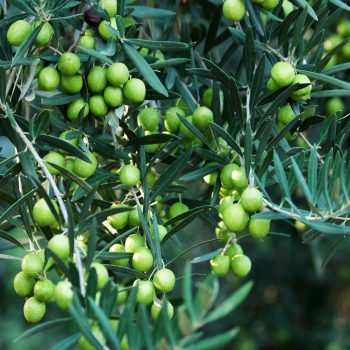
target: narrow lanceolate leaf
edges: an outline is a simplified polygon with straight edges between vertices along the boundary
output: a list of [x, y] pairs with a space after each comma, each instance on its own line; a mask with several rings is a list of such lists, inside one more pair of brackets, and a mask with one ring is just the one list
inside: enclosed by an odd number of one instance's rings
[[107, 338], [108, 342], [109, 343], [112, 349], [121, 350], [121, 347], [120, 342], [115, 332], [112, 327], [110, 322], [106, 315], [100, 307], [96, 305], [95, 301], [90, 297], [89, 296], [88, 301], [90, 306], [93, 310], [95, 314], [100, 325], [100, 327], [103, 333]]
[[243, 154], [240, 147], [234, 138], [224, 129], [218, 125], [212, 122], [210, 122], [209, 125], [210, 129], [212, 130], [226, 141], [230, 147], [240, 155], [243, 156]]
[[218, 349], [227, 344], [239, 333], [239, 328], [235, 328], [230, 331], [226, 332], [222, 334], [207, 338], [204, 339], [198, 342], [193, 345], [183, 348], [183, 350], [205, 350]]
[[114, 63], [111, 59], [97, 51], [92, 49], [87, 48], [82, 46], [78, 46], [78, 49], [82, 52], [92, 57], [93, 57], [101, 62], [107, 63], [108, 64], [112, 64]]
[[304, 74], [308, 76], [309, 78], [329, 84], [335, 86], [348, 90], [350, 89], [350, 83], [324, 74], [310, 71], [306, 70], [302, 70], [298, 69], [298, 73]]
[[131, 9], [132, 11], [132, 16], [135, 17], [144, 19], [145, 18], [159, 18], [175, 16], [177, 14], [174, 12], [166, 9], [156, 8], [152, 8], [144, 6], [129, 6], [128, 5], [127, 10]]
[[123, 47], [126, 54], [136, 67], [138, 71], [151, 87], [158, 92], [164, 96], [168, 96], [168, 92], [162, 83], [152, 69], [148, 63], [134, 47], [130, 44], [124, 42]]
[[310, 191], [308, 187], [304, 177], [297, 163], [294, 158], [291, 159], [292, 163], [292, 166], [297, 180], [307, 200], [310, 204], [314, 204], [314, 200]]
[[317, 193], [317, 172], [318, 168], [317, 161], [317, 150], [315, 144], [312, 148], [309, 160], [308, 169], [308, 186], [310, 189], [312, 197], [315, 198], [315, 197]]
[[157, 268], [160, 269], [162, 268], [162, 259], [161, 252], [160, 239], [158, 226], [157, 217], [155, 213], [153, 213], [153, 220], [152, 224], [153, 230], [153, 241], [154, 251]]
[[167, 188], [173, 181], [177, 180], [180, 175], [182, 171], [186, 166], [192, 152], [192, 149], [189, 150], [179, 157], [165, 170], [155, 183], [153, 187], [153, 191], [151, 195], [151, 202], [155, 198]]
[[5, 220], [11, 215], [12, 215], [15, 210], [19, 207], [19, 205], [26, 201], [29, 197], [33, 196], [33, 195], [37, 190], [37, 188], [34, 188], [29, 192], [24, 195], [13, 204], [0, 215], [0, 223], [1, 223]]
[[253, 77], [254, 68], [255, 64], [255, 59], [256, 55], [255, 50], [254, 37], [251, 28], [248, 28], [247, 32], [246, 33], [246, 39], [244, 47], [243, 58], [246, 72], [247, 78], [249, 85], [251, 84]]
[[68, 104], [75, 101], [76, 100], [82, 96], [80, 94], [68, 95], [70, 94], [65, 94], [61, 93], [63, 94], [57, 94], [51, 97], [47, 98], [43, 98], [41, 101], [42, 105], [47, 106], [56, 106]]
[[185, 51], [190, 49], [192, 45], [187, 44], [182, 42], [168, 41], [157, 41], [153, 40], [135, 39], [126, 39], [125, 41], [138, 47], [142, 47], [151, 49], [164, 51], [173, 52]]
[[6, 232], [2, 230], [0, 230], [0, 238], [2, 238], [16, 245], [21, 248], [24, 248], [24, 246], [15, 238], [9, 233]]
[[38, 114], [33, 118], [30, 120], [29, 127], [29, 131], [31, 135], [34, 139], [47, 127], [49, 123], [49, 119], [50, 115], [48, 110], [44, 110]]
[[344, 2], [340, 0], [330, 0], [330, 2], [339, 7], [340, 8], [341, 8], [347, 11], [350, 11], [350, 6], [349, 6]]
[[72, 321], [72, 317], [66, 317], [62, 318], [58, 318], [58, 319], [45, 322], [32, 327], [23, 333], [18, 337], [13, 342], [17, 342], [26, 338], [33, 335], [52, 328], [60, 325], [67, 324], [67, 322]]
[[277, 152], [274, 152], [274, 159], [275, 171], [281, 188], [283, 192], [286, 197], [290, 198], [290, 191], [287, 178], [282, 164], [278, 155]]
[[249, 293], [253, 286], [253, 282], [248, 282], [245, 284], [236, 291], [232, 296], [228, 298], [223, 302], [215, 309], [214, 309], [204, 321], [205, 324], [208, 323], [215, 321], [229, 314], [243, 302]]
[[75, 146], [71, 143], [59, 138], [54, 136], [41, 134], [37, 138], [37, 142], [41, 142], [46, 143], [55, 147], [62, 149], [67, 152], [71, 155], [75, 156], [90, 164], [92, 164], [90, 160], [79, 148]]

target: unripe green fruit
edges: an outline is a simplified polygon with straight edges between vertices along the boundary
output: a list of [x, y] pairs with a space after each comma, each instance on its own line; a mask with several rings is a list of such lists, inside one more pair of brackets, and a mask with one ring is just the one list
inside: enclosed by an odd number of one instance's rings
[[[180, 123], [179, 132], [183, 137], [184, 137], [185, 141], [194, 141], [196, 138], [194, 134], [192, 132], [184, 123]], [[193, 124], [193, 119], [191, 115], [186, 117], [187, 121], [191, 124]]]
[[244, 16], [245, 12], [245, 7], [244, 0], [227, 0], [224, 2], [223, 9], [223, 14], [225, 18], [231, 21], [236, 22], [240, 21]]
[[[46, 21], [42, 27], [37, 36], [35, 40], [35, 45], [38, 47], [43, 47], [49, 44], [53, 35], [53, 29], [51, 25], [47, 22]], [[36, 21], [34, 27], [37, 28], [41, 23], [40, 21]]]
[[171, 205], [169, 209], [169, 218], [171, 219], [188, 211], [189, 209], [189, 207], [185, 204], [181, 202], [176, 202]]
[[129, 70], [127, 66], [123, 63], [119, 62], [113, 64], [108, 68], [107, 73], [107, 79], [109, 83], [113, 86], [119, 86], [124, 84], [128, 81], [129, 77]]
[[234, 185], [234, 183], [232, 177], [232, 172], [235, 170], [239, 169], [239, 166], [236, 164], [231, 164], [233, 163], [229, 164], [228, 164], [223, 167], [220, 173], [220, 178], [222, 186], [229, 189], [233, 189]]
[[[59, 136], [59, 138], [75, 146], [78, 146], [79, 142], [79, 138], [71, 138], [72, 131], [70, 130], [64, 130]], [[64, 165], [66, 169], [70, 167], [67, 164], [68, 161], [72, 162], [72, 159], [68, 159], [65, 161], [65, 165]], [[59, 149], [59, 152], [64, 155], [66, 155], [68, 154], [65, 150], [61, 149]]]
[[[212, 108], [213, 92], [213, 88], [207, 88], [204, 92], [202, 98], [202, 102], [205, 107]], [[224, 95], [222, 90], [219, 90], [220, 108], [221, 111], [223, 107], [224, 98]]]
[[46, 167], [51, 174], [56, 175], [60, 174], [60, 170], [59, 170], [55, 168], [48, 163], [50, 163], [63, 167], [65, 166], [65, 160], [63, 156], [60, 153], [56, 152], [49, 152], [48, 154], [43, 157], [44, 162]]
[[58, 86], [60, 82], [60, 75], [58, 71], [55, 68], [51, 67], [44, 67], [40, 72], [38, 76], [38, 85], [40, 89], [46, 91], [50, 91], [55, 90]]
[[[139, 226], [141, 225], [141, 221], [137, 208], [137, 206], [134, 206], [135, 209], [129, 212], [129, 224], [134, 227]], [[143, 210], [143, 206], [141, 204], [140, 208], [142, 212]], [[149, 217], [149, 212], [147, 216]]]
[[46, 312], [46, 305], [45, 303], [38, 300], [34, 297], [30, 297], [32, 298], [27, 299], [24, 305], [23, 311], [26, 321], [30, 323], [36, 323], [40, 321], [44, 316]]
[[[129, 211], [124, 211], [126, 212], [117, 213], [112, 215], [107, 218], [108, 221], [112, 227], [118, 230], [122, 229], [127, 225], [129, 217]], [[111, 208], [128, 208], [128, 206], [124, 204], [112, 204]]]
[[17, 21], [11, 24], [7, 32], [7, 40], [10, 45], [15, 46], [20, 46], [25, 39], [29, 36], [32, 30], [32, 26], [27, 22], [23, 20], [17, 20]]
[[121, 344], [121, 350], [131, 350], [129, 344], [128, 339], [126, 334], [122, 337]]
[[121, 285], [118, 285], [118, 292], [116, 300], [116, 304], [119, 305], [124, 304], [126, 300], [128, 295], [128, 291], [124, 289], [126, 288], [125, 287]]
[[238, 191], [242, 191], [244, 189], [248, 186], [248, 183], [245, 171], [246, 170], [242, 167], [236, 167], [232, 172], [231, 176], [234, 188], [238, 190]]
[[350, 57], [350, 45], [348, 41], [341, 49], [341, 52], [344, 57], [344, 58], [349, 59]]
[[106, 103], [111, 107], [115, 108], [120, 106], [123, 104], [124, 100], [123, 90], [119, 87], [116, 87], [108, 86], [104, 91], [103, 97]]
[[83, 86], [83, 79], [81, 75], [77, 74], [72, 76], [68, 76], [62, 75], [60, 81], [62, 90], [67, 93], [72, 94], [74, 94], [80, 92]]
[[287, 0], [283, 0], [282, 6], [285, 17], [286, 17], [294, 10], [294, 6], [291, 2]]
[[[55, 223], [56, 223], [56, 219], [50, 208], [46, 202], [44, 198], [42, 198], [34, 205], [32, 214], [33, 218], [33, 219], [38, 226], [42, 227], [46, 226], [50, 226]], [[52, 204], [58, 214], [58, 207], [56, 201], [52, 200]]]
[[[154, 321], [157, 320], [162, 309], [163, 305], [163, 304], [158, 302], [154, 302], [152, 305], [151, 310], [151, 316]], [[168, 301], [165, 301], [167, 310], [167, 315], [169, 319], [172, 319], [174, 314], [174, 308], [172, 304]]]
[[14, 289], [16, 293], [17, 294], [23, 297], [26, 297], [31, 295], [32, 294], [35, 283], [35, 279], [27, 275], [22, 271], [18, 273], [17, 273], [14, 279], [13, 283]]
[[48, 243], [48, 248], [58, 256], [62, 261], [66, 261], [69, 258], [70, 252], [69, 238], [66, 235], [62, 234], [57, 234], [50, 239]]
[[96, 170], [97, 166], [97, 160], [94, 154], [89, 152], [84, 152], [84, 153], [90, 161], [92, 163], [89, 163], [77, 157], [74, 161], [74, 173], [80, 177], [85, 178], [87, 178], [94, 174]]
[[84, 34], [86, 35], [81, 36], [79, 40], [77, 45], [78, 47], [78, 51], [81, 52], [83, 51], [79, 48], [79, 46], [90, 49], [95, 49], [95, 38], [92, 36], [88, 35]]
[[208, 107], [202, 106], [203, 107], [198, 107], [193, 113], [192, 117], [193, 125], [198, 128], [198, 129], [203, 130], [207, 128], [209, 124], [209, 122], [211, 122], [214, 120], [213, 113]]
[[72, 284], [68, 281], [59, 281], [55, 287], [55, 290], [54, 299], [58, 307], [62, 309], [63, 310], [67, 310], [71, 304], [73, 299], [73, 295]]
[[221, 199], [218, 207], [218, 211], [221, 216], [223, 212], [227, 207], [228, 207], [233, 204], [236, 200], [237, 199], [233, 196], [226, 196]]
[[341, 36], [345, 38], [349, 36], [350, 36], [350, 22], [349, 20], [345, 18], [341, 18], [338, 23], [337, 26], [337, 33]]
[[136, 299], [138, 303], [139, 303], [147, 305], [153, 302], [153, 300], [155, 295], [155, 291], [153, 283], [150, 281], [139, 280], [135, 280], [134, 285], [137, 285], [138, 287]]
[[175, 106], [179, 108], [183, 111], [184, 115], [185, 116], [190, 115], [192, 112], [183, 98], [179, 98], [177, 101]]
[[[125, 253], [125, 246], [117, 243], [117, 244], [112, 245], [109, 250], [109, 252], [116, 253]], [[127, 266], [129, 262], [129, 258], [124, 258], [126, 259], [111, 260], [111, 263], [118, 266]]]
[[[158, 224], [158, 227], [159, 239], [161, 243], [162, 241], [167, 234], [168, 232], [165, 226]], [[154, 236], [154, 230], [153, 225], [150, 229], [150, 231], [153, 238]]]
[[269, 92], [274, 92], [278, 90], [279, 90], [280, 87], [276, 84], [272, 78], [269, 78], [269, 79], [267, 83], [267, 88]]
[[51, 280], [48, 279], [37, 281], [34, 287], [34, 296], [35, 296], [37, 300], [39, 300], [43, 302], [49, 302], [53, 299], [55, 291], [55, 286]]
[[143, 108], [139, 113], [137, 117], [138, 125], [142, 126], [145, 130], [153, 131], [157, 130], [159, 121], [158, 112], [153, 108]]
[[140, 176], [141, 176], [139, 169], [134, 165], [128, 164], [121, 167], [119, 174], [121, 184], [127, 185], [131, 187], [137, 185], [140, 180]]
[[312, 89], [311, 81], [310, 80], [306, 75], [302, 74], [297, 74], [294, 79], [293, 81], [293, 85], [296, 84], [309, 84], [309, 85], [305, 87], [292, 92], [291, 96], [293, 99], [296, 98], [303, 97], [310, 94]]
[[132, 234], [128, 236], [125, 241], [125, 251], [129, 253], [133, 253], [135, 252], [137, 248], [146, 246], [145, 245], [145, 241], [144, 237], [139, 234]]
[[143, 81], [137, 78], [132, 78], [125, 83], [123, 87], [124, 96], [131, 102], [134, 103], [141, 103], [144, 101], [146, 94], [146, 89], [145, 85]]
[[332, 34], [334, 35], [329, 36], [327, 40], [324, 43], [325, 51], [328, 52], [332, 50], [337, 46], [343, 41], [342, 37], [337, 34]]
[[295, 77], [295, 73], [294, 69], [291, 64], [290, 64], [286, 62], [277, 62], [272, 68], [271, 72], [271, 76], [275, 84], [280, 87], [284, 87], [290, 85], [293, 81]]
[[230, 259], [230, 260], [235, 256], [240, 254], [241, 255], [243, 254], [243, 250], [241, 246], [239, 244], [235, 243], [231, 245], [224, 251], [224, 255], [229, 257]]
[[342, 112], [342, 114], [345, 110], [345, 105], [342, 99], [338, 97], [333, 97], [327, 101], [326, 107], [327, 111], [329, 114], [333, 114], [337, 112]]
[[281, 107], [278, 113], [278, 120], [282, 123], [287, 124], [291, 122], [291, 121], [295, 119], [296, 115], [293, 110], [289, 103], [286, 105], [282, 107]]
[[255, 212], [260, 210], [264, 207], [263, 196], [261, 192], [258, 189], [254, 188], [246, 188], [241, 195], [241, 203], [245, 211], [250, 212]]
[[107, 113], [109, 109], [109, 108], [106, 102], [103, 97], [104, 96], [98, 95], [94, 95], [89, 98], [89, 108], [92, 114], [97, 117], [104, 117]]
[[80, 98], [70, 103], [67, 109], [67, 117], [71, 120], [76, 120], [79, 118], [79, 114], [82, 109], [83, 109], [83, 113], [82, 117], [85, 118], [89, 113], [89, 105], [81, 98]]
[[94, 262], [90, 265], [90, 269], [95, 269], [97, 276], [97, 287], [98, 289], [102, 289], [107, 283], [109, 278], [108, 271], [104, 265], [98, 262]]
[[216, 171], [213, 172], [209, 174], [204, 176], [203, 179], [208, 185], [213, 186], [214, 186], [216, 182], [219, 175], [220, 174]]
[[146, 176], [146, 179], [149, 186], [150, 187], [152, 188], [155, 183], [157, 179], [157, 176], [154, 174], [150, 172], [148, 172]]
[[224, 221], [220, 221], [218, 224], [218, 227], [215, 228], [215, 233], [218, 240], [224, 243], [226, 243], [228, 240], [229, 236], [229, 232], [223, 222]]
[[273, 10], [274, 8], [278, 6], [279, 2], [279, 0], [264, 0], [261, 4], [262, 7], [269, 10]]
[[142, 272], [146, 272], [153, 266], [154, 262], [153, 256], [151, 251], [148, 248], [144, 247], [140, 247], [135, 250], [135, 251], [132, 258], [132, 265], [135, 270]]
[[246, 227], [248, 223], [249, 217], [248, 215], [241, 204], [233, 204], [223, 210], [222, 217], [223, 221], [226, 227], [231, 231], [235, 233], [239, 233], [243, 231]]
[[[104, 68], [100, 66], [94, 66], [90, 71], [87, 77], [87, 82], [89, 90], [96, 93], [102, 92], [106, 87], [107, 85], [107, 70]], [[91, 109], [91, 104], [90, 107]]]
[[228, 256], [224, 255], [219, 255], [210, 260], [210, 262], [211, 268], [214, 273], [219, 276], [224, 276], [228, 273], [230, 266], [230, 259]]
[[153, 283], [156, 289], [163, 293], [167, 293], [171, 292], [174, 288], [176, 280], [174, 273], [170, 269], [164, 268], [160, 270], [159, 270], [154, 274], [153, 279]]
[[68, 76], [72, 76], [77, 74], [80, 68], [81, 63], [80, 60], [79, 56], [75, 54], [70, 52], [65, 52], [67, 53], [62, 54], [59, 59], [58, 62], [58, 69], [63, 75]]
[[99, 0], [99, 5], [108, 13], [109, 17], [113, 17], [116, 16], [117, 12], [117, 0]]
[[110, 18], [110, 22], [106, 21], [108, 20], [102, 20], [100, 24], [98, 26], [98, 31], [100, 35], [103, 39], [107, 41], [109, 38], [113, 36], [113, 34], [108, 30], [109, 26], [110, 25], [113, 29], [118, 30], [115, 17]]
[[236, 276], [241, 277], [245, 277], [250, 272], [251, 268], [251, 261], [248, 256], [244, 255], [237, 255], [232, 258], [231, 263], [231, 269]]
[[179, 114], [185, 117], [186, 116], [184, 111], [181, 108], [177, 107], [172, 107], [168, 109], [165, 114], [165, 125], [164, 123], [166, 130], [167, 130], [171, 132], [176, 132], [179, 128], [181, 123], [179, 118], [178, 118], [177, 114]]
[[269, 233], [270, 229], [270, 221], [271, 220], [250, 218], [248, 226], [249, 231], [251, 235], [255, 238], [259, 239], [263, 238]]
[[140, 55], [144, 57], [147, 57], [149, 54], [149, 49], [147, 48], [141, 48], [139, 51]]

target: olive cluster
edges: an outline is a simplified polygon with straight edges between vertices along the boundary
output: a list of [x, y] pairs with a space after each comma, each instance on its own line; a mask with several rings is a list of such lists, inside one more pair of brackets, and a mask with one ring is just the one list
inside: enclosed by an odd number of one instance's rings
[[236, 163], [229, 163], [222, 168], [220, 173], [216, 172], [211, 174], [211, 181], [208, 183], [208, 178], [204, 179], [207, 183], [214, 184], [220, 175], [221, 188], [220, 193], [221, 199], [218, 208], [219, 215], [221, 219], [215, 231], [217, 239], [226, 244], [221, 253], [210, 261], [211, 267], [213, 272], [220, 276], [225, 276], [230, 270], [238, 277], [244, 277], [250, 272], [251, 266], [251, 261], [248, 256], [244, 254], [242, 247], [237, 242], [240, 234], [244, 232], [247, 228], [251, 236], [257, 239], [263, 238], [269, 233], [270, 227], [270, 220], [251, 217], [249, 216], [262, 210], [264, 206], [263, 195], [257, 188], [248, 186], [248, 180], [244, 168]]
[[[46, 312], [46, 303], [55, 302], [61, 309], [67, 309], [72, 301], [73, 293], [70, 282], [63, 280], [56, 285], [48, 278], [47, 273], [55, 266], [55, 261], [51, 258], [45, 259], [45, 250], [41, 249], [30, 253], [23, 257], [21, 265], [22, 271], [15, 276], [13, 283], [15, 291], [18, 295], [26, 298], [24, 305], [23, 311], [25, 319], [30, 323], [35, 323], [40, 321], [44, 316]], [[59, 234], [53, 237], [48, 243], [48, 248], [53, 252], [61, 259], [65, 261], [69, 258], [70, 251], [68, 238], [65, 235]]]

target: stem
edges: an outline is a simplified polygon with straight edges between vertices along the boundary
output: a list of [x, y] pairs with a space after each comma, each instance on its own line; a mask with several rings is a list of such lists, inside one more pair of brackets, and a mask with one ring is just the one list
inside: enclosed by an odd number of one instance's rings
[[[303, 141], [307, 144], [307, 145], [311, 150], [313, 147], [313, 146], [307, 138], [301, 131], [299, 134], [299, 135]], [[317, 153], [317, 157], [322, 165], [323, 163], [324, 165], [324, 160], [323, 160], [321, 155], [317, 152], [315, 153]]]

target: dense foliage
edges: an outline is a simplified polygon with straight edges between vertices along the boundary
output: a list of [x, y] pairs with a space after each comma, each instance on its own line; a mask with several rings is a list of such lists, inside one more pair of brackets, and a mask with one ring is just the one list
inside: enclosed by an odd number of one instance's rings
[[[293, 340], [287, 324], [282, 323], [272, 330], [267, 342], [256, 329], [248, 330], [245, 318], [231, 318], [237, 308], [255, 288], [264, 288], [264, 298], [273, 300], [276, 287], [263, 285], [257, 273], [264, 245], [281, 247], [280, 240], [301, 231], [303, 242], [311, 245], [316, 275], [321, 273], [350, 232], [348, 224], [350, 171], [347, 149], [350, 128], [344, 98], [350, 94], [346, 73], [350, 66], [350, 25], [345, 16], [350, 7], [340, 0], [304, 1], [255, 0], [147, 1], [102, 0], [96, 1], [5, 0], [1, 2], [0, 39], [0, 238], [6, 242], [0, 257], [17, 266], [17, 272], [10, 277], [14, 290], [23, 300], [23, 316], [28, 323], [38, 323], [19, 336], [18, 341], [54, 327], [69, 326], [53, 349], [190, 349], [217, 349], [233, 343], [241, 322], [249, 339], [262, 338], [263, 344], [312, 348], [333, 340], [329, 335], [319, 342], [302, 337]], [[264, 273], [278, 274], [279, 261], [269, 260]], [[304, 258], [294, 266], [300, 272], [309, 268], [310, 262]], [[254, 348], [255, 344], [247, 340], [238, 346]], [[282, 243], [286, 253], [295, 242]], [[20, 257], [13, 251], [15, 247], [23, 249]], [[256, 281], [248, 281], [252, 269]], [[253, 298], [255, 305], [259, 305], [259, 298]]]

